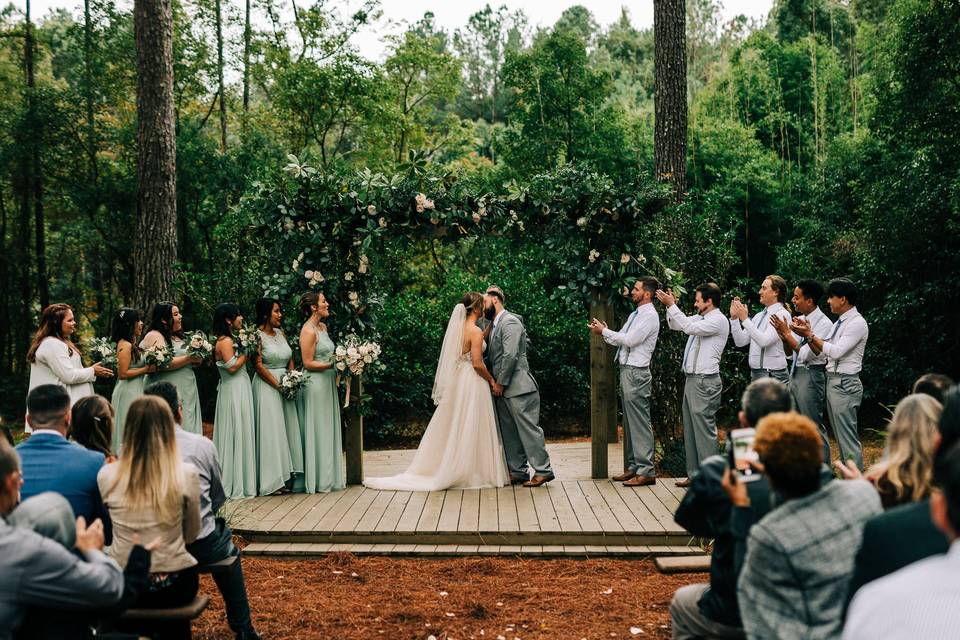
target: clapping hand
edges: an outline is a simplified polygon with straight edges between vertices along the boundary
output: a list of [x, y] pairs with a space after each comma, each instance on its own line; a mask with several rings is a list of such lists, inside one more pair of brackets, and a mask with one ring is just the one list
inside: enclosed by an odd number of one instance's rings
[[88, 526], [83, 516], [78, 516], [76, 523], [76, 535], [75, 548], [80, 552], [85, 554], [95, 550], [100, 552], [104, 546], [104, 530], [102, 521], [99, 518], [95, 520]]
[[667, 291], [659, 290], [659, 288], [656, 292], [656, 296], [659, 302], [668, 308], [676, 304], [676, 299], [672, 292], [672, 289], [668, 289]]
[[731, 303], [730, 308], [730, 318], [740, 320], [741, 322], [746, 320], [748, 316], [748, 309], [746, 305], [742, 303], [739, 297], [735, 297]]
[[805, 338], [809, 338], [812, 334], [812, 329], [808, 321], [803, 318], [794, 318], [792, 322], [791, 328], [793, 332]]
[[604, 329], [608, 328], [607, 324], [601, 321], [594, 317], [588, 325], [591, 332], [597, 335], [601, 335]]
[[770, 321], [780, 337], [785, 338], [790, 337], [791, 331], [791, 327], [787, 322], [775, 314], [770, 317]]

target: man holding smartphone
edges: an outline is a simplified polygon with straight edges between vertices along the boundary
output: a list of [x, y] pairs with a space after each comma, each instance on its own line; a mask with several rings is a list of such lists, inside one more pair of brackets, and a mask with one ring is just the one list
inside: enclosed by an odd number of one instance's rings
[[650, 362], [657, 343], [660, 325], [660, 319], [652, 304], [653, 298], [661, 283], [651, 277], [641, 277], [635, 282], [629, 296], [636, 306], [619, 332], [613, 331], [604, 323], [594, 318], [588, 327], [594, 334], [602, 336], [605, 342], [618, 348], [615, 357], [620, 369], [620, 388], [624, 421], [624, 472], [611, 478], [627, 486], [643, 486], [656, 484], [656, 474], [653, 462], [654, 450], [654, 436], [650, 418], [650, 400], [652, 381], [650, 370]]

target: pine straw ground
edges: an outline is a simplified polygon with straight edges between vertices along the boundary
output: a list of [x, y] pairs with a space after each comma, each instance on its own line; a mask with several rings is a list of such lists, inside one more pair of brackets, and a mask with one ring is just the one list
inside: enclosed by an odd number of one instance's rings
[[[384, 639], [448, 640], [547, 639], [670, 638], [668, 605], [675, 590], [682, 585], [707, 580], [706, 574], [662, 575], [650, 560], [605, 559], [537, 559], [472, 557], [443, 559], [368, 557], [339, 554], [310, 560], [245, 558], [243, 564], [255, 626], [265, 639], [293, 638]], [[201, 591], [211, 597], [211, 606], [194, 624], [194, 637], [200, 640], [230, 638], [221, 598], [209, 576], [202, 576]]]

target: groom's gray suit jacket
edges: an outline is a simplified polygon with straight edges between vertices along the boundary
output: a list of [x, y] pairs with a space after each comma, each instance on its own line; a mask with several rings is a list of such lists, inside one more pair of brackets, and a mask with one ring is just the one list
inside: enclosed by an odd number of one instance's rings
[[505, 310], [489, 335], [486, 356], [488, 368], [497, 382], [504, 386], [504, 397], [513, 397], [538, 391], [538, 386], [530, 371], [527, 355], [529, 340], [520, 317]]

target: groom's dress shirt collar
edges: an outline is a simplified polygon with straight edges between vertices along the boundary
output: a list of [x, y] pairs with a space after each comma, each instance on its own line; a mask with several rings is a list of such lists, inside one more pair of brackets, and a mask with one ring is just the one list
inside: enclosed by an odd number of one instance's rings
[[495, 328], [503, 315], [506, 311], [505, 308], [498, 313], [496, 315], [494, 319], [493, 320], [493, 324], [494, 328]]

